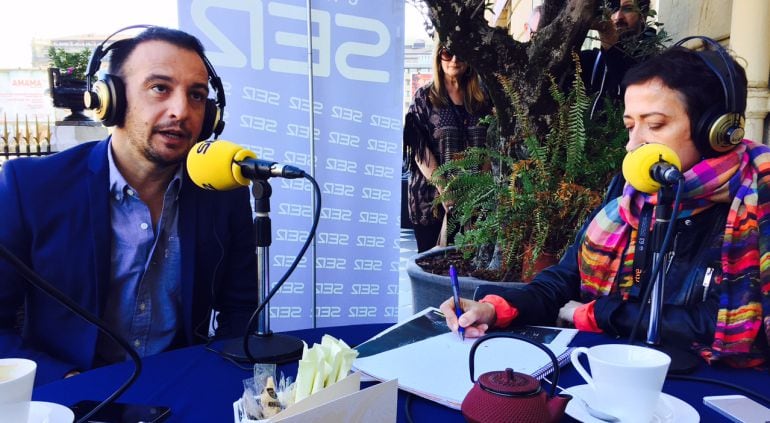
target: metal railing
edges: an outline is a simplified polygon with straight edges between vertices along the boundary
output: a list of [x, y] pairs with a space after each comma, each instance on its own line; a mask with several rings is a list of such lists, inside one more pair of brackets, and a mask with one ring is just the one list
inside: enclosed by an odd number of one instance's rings
[[32, 121], [25, 117], [23, 122], [19, 122], [19, 116], [17, 115], [14, 122], [9, 123], [5, 114], [3, 116], [2, 129], [0, 132], [0, 169], [5, 161], [19, 157], [26, 157], [43, 156], [51, 154], [55, 152], [51, 144], [51, 127], [50, 118], [44, 123], [40, 123], [37, 117]]

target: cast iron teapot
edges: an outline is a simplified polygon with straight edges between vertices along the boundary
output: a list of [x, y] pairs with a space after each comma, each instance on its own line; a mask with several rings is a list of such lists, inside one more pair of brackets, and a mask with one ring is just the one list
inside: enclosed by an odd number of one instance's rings
[[[538, 342], [510, 333], [493, 333], [480, 338], [474, 342], [469, 354], [470, 377], [474, 385], [462, 402], [461, 411], [467, 421], [473, 423], [500, 423], [505, 422], [528, 423], [558, 422], [562, 419], [568, 402], [572, 397], [566, 394], [554, 395], [559, 375], [559, 364], [552, 351]], [[487, 340], [500, 337], [513, 338], [533, 344], [548, 354], [552, 361], [553, 369], [553, 377], [548, 396], [544, 391], [539, 381], [528, 374], [518, 373], [509, 368], [502, 371], [495, 371], [484, 373], [475, 381], [474, 368], [475, 352], [478, 346]]]

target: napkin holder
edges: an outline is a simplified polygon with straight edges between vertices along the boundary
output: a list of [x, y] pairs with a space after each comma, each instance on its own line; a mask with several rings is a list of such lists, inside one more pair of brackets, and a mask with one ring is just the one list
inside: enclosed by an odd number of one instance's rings
[[233, 403], [234, 423], [290, 423], [311, 421], [320, 423], [357, 422], [391, 422], [396, 421], [397, 404], [397, 380], [376, 384], [361, 391], [360, 386], [361, 373], [356, 372], [296, 403], [270, 418], [257, 420], [247, 418], [242, 406], [242, 398]]

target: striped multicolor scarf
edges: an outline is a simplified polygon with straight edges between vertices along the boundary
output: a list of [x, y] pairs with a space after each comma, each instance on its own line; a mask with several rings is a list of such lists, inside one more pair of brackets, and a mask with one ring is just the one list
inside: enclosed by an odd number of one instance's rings
[[[721, 252], [723, 275], [720, 285], [720, 300], [713, 344], [700, 353], [708, 359], [728, 358], [736, 365], [750, 365], [755, 363], [752, 345], [762, 330], [770, 345], [770, 148], [745, 139], [737, 148], [718, 157], [701, 161], [685, 173], [685, 183], [680, 218], [694, 215], [718, 203], [730, 203], [730, 208], [726, 221]], [[582, 294], [589, 299], [609, 294], [615, 288], [625, 298], [634, 283], [632, 272], [639, 216], [644, 203], [656, 205], [657, 195], [649, 195], [637, 191], [627, 184], [622, 196], [608, 203], [590, 223], [583, 238], [579, 261]], [[619, 286], [613, 288], [616, 279]]]

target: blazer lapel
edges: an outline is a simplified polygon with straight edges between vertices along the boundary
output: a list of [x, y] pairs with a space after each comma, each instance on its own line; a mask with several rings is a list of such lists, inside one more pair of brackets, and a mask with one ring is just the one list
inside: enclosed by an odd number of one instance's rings
[[182, 319], [188, 344], [194, 342], [193, 327], [196, 323], [193, 313], [193, 294], [195, 290], [195, 263], [197, 254], [196, 247], [196, 229], [198, 214], [198, 202], [196, 198], [196, 192], [185, 172], [182, 189], [180, 190], [179, 207], [179, 231], [181, 255], [181, 275]]
[[94, 273], [96, 282], [97, 315], [101, 315], [106, 299], [110, 276], [109, 272], [110, 264], [111, 238], [109, 204], [109, 168], [107, 158], [107, 152], [109, 137], [105, 140], [100, 142], [91, 150], [88, 160], [88, 196], [90, 227], [90, 237], [92, 244]]

